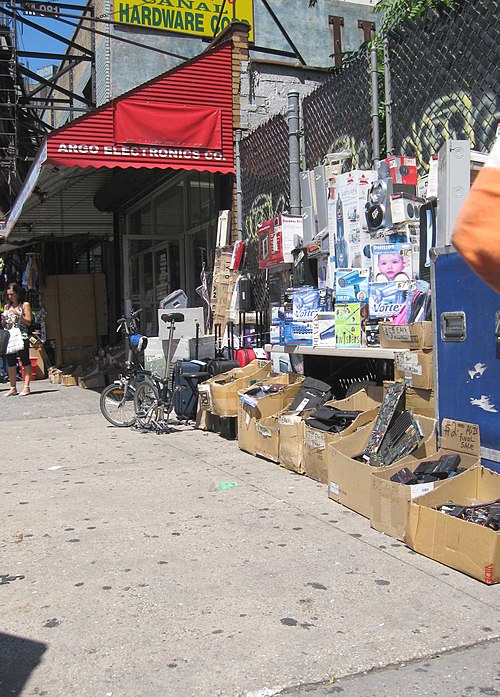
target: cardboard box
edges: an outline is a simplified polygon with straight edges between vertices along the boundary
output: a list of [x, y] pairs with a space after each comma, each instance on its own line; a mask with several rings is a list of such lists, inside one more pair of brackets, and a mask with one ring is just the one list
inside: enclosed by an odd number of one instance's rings
[[316, 346], [331, 347], [336, 348], [335, 317], [335, 311], [330, 312], [322, 312], [318, 313], [312, 323], [313, 333], [313, 345]]
[[285, 263], [293, 263], [293, 258], [292, 253], [295, 248], [302, 246], [303, 234], [303, 220], [302, 216], [292, 216], [279, 214], [277, 217], [262, 223], [258, 226], [258, 250], [259, 268], [262, 269], [268, 268]]
[[29, 354], [30, 360], [32, 359], [36, 360], [35, 374], [34, 379], [39, 380], [44, 379], [46, 375], [47, 358], [43, 347], [38, 349], [30, 346], [29, 350]]
[[380, 331], [380, 346], [386, 348], [421, 349], [429, 349], [433, 347], [433, 335], [432, 322], [419, 322], [408, 325], [394, 325], [387, 323], [382, 323], [379, 325]]
[[[340, 503], [368, 518], [371, 516], [372, 481], [373, 473], [377, 469], [364, 462], [352, 459], [364, 451], [372, 431], [373, 423], [367, 426], [329, 446], [327, 450], [328, 472], [328, 494], [331, 499]], [[436, 421], [419, 415], [418, 419], [425, 437], [413, 454], [416, 459], [424, 459], [435, 453], [437, 448], [436, 435]]]
[[327, 453], [329, 445], [338, 441], [343, 437], [349, 435], [368, 423], [372, 423], [376, 417], [382, 400], [381, 390], [376, 388], [368, 391], [361, 390], [343, 400], [333, 400], [326, 403], [326, 405], [345, 410], [358, 410], [362, 412], [348, 428], [339, 433], [332, 433], [323, 431], [304, 424], [303, 465], [303, 470], [307, 476], [324, 484], [328, 483], [328, 462]]
[[220, 375], [214, 376], [200, 386], [201, 390], [210, 390], [210, 410], [216, 415], [222, 417], [236, 417], [238, 414], [238, 392], [244, 390], [249, 387], [252, 381], [259, 381], [268, 377], [271, 372], [271, 361], [254, 360], [242, 368], [236, 368]]
[[423, 349], [399, 352], [395, 355], [394, 372], [395, 381], [403, 380], [410, 386], [423, 389], [432, 389], [434, 385], [434, 376], [433, 353], [433, 349]]
[[[365, 212], [365, 204], [368, 192], [373, 181], [377, 180], [377, 173], [373, 170], [354, 170], [336, 176], [334, 181], [330, 181], [329, 191], [328, 222], [330, 237], [330, 257], [337, 257], [337, 267], [363, 268], [369, 260], [363, 253], [361, 234], [362, 230], [367, 227]], [[342, 218], [343, 233], [348, 252], [343, 255], [338, 254], [338, 236], [337, 217]]]
[[434, 490], [410, 502], [405, 543], [413, 550], [488, 584], [500, 583], [500, 534], [482, 526], [447, 515], [434, 509], [441, 504], [451, 502], [461, 505], [470, 505], [479, 502], [488, 502], [500, 498], [500, 475], [493, 471], [477, 465], [462, 474], [445, 482]]
[[407, 387], [406, 392], [406, 408], [416, 415], [423, 415], [433, 419], [435, 415], [435, 395], [433, 390], [416, 388], [412, 387]]
[[305, 469], [304, 461], [305, 457], [305, 419], [309, 417], [315, 410], [308, 410], [302, 414], [296, 414], [285, 411], [278, 416], [278, 421], [280, 430], [279, 447], [279, 462], [284, 467], [299, 474], [305, 474]]
[[416, 186], [418, 179], [416, 158], [405, 156], [392, 156], [385, 159], [385, 161], [389, 167], [390, 175], [393, 182]]
[[[259, 382], [245, 390], [239, 392], [238, 417], [238, 442], [239, 448], [247, 452], [273, 458], [276, 452], [276, 443], [272, 438], [275, 433], [265, 422], [261, 427], [261, 431], [257, 431], [257, 423], [284, 410], [293, 400], [300, 390], [305, 377], [290, 373], [285, 373]], [[258, 386], [274, 384], [281, 386], [279, 390], [262, 397], [251, 404], [242, 400], [251, 397], [251, 391]]]
[[[447, 481], [407, 485], [392, 482], [389, 478], [403, 467], [408, 467], [413, 473], [422, 461], [411, 455], [397, 463], [387, 468], [379, 468], [373, 472], [372, 483], [372, 500], [370, 522], [372, 527], [392, 537], [403, 540], [405, 535], [410, 501], [443, 485]], [[443, 455], [459, 453], [461, 460], [459, 467], [463, 469], [467, 469], [480, 464], [480, 443], [479, 426], [471, 424], [461, 424], [461, 430], [466, 431], [472, 435], [472, 442], [461, 442], [458, 436], [442, 438], [444, 446], [428, 459], [436, 460]], [[446, 428], [444, 421], [442, 428]]]

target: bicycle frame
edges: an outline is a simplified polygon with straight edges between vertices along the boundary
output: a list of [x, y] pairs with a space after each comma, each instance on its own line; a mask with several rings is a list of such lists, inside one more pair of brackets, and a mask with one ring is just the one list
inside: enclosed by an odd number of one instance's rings
[[149, 406], [146, 413], [141, 414], [141, 419], [154, 428], [158, 433], [167, 431], [170, 414], [173, 408], [173, 396], [180, 387], [172, 391], [169, 387], [169, 377], [171, 368], [173, 353], [173, 340], [175, 329], [175, 322], [184, 320], [184, 316], [179, 313], [168, 314], [166, 313], [161, 316], [161, 320], [165, 322], [169, 322], [169, 327], [167, 355], [163, 379], [157, 373], [152, 373], [147, 377], [151, 383], [156, 389], [158, 396]]

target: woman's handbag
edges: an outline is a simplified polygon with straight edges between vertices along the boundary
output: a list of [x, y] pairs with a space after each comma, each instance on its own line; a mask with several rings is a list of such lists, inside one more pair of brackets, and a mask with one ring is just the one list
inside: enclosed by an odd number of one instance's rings
[[0, 329], [0, 356], [2, 356], [6, 354], [8, 343], [10, 338], [10, 334], [8, 330], [4, 329]]
[[18, 327], [15, 327], [7, 331], [9, 331], [10, 336], [6, 351], [7, 354], [12, 354], [20, 352], [24, 347], [24, 341], [22, 336], [21, 331]]

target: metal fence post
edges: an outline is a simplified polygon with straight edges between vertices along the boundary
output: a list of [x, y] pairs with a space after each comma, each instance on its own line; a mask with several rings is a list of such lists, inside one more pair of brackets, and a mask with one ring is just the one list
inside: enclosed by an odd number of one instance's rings
[[392, 108], [393, 104], [392, 99], [392, 91], [389, 48], [389, 41], [386, 36], [383, 41], [384, 61], [384, 75], [385, 97], [385, 108], [386, 130], [386, 155], [389, 156], [394, 154], [394, 149], [392, 125]]
[[289, 142], [289, 165], [290, 187], [290, 213], [293, 215], [301, 215], [300, 178], [300, 152], [299, 129], [299, 92], [291, 89], [288, 93], [288, 108], [287, 112], [288, 118]]
[[372, 45], [370, 52], [371, 89], [372, 123], [372, 137], [373, 141], [372, 158], [375, 169], [377, 168], [377, 165], [380, 160], [380, 132], [379, 115], [378, 111], [379, 107], [378, 79], [377, 62], [377, 49], [375, 45]]
[[240, 146], [242, 135], [241, 129], [237, 129], [235, 135], [235, 157], [236, 179], [236, 196], [237, 218], [237, 240], [243, 240], [243, 209], [242, 211], [243, 204], [242, 187], [241, 164], [241, 157]]

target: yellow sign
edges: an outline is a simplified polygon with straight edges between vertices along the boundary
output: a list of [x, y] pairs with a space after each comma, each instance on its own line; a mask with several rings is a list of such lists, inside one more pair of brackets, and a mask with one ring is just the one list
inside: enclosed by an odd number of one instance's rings
[[118, 23], [159, 29], [197, 36], [214, 36], [217, 27], [217, 34], [227, 27], [232, 20], [247, 21], [251, 26], [249, 40], [253, 42], [253, 0], [175, 0], [114, 0], [114, 21]]

